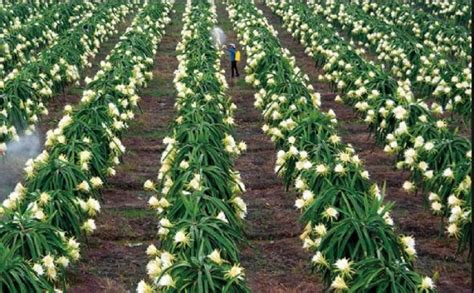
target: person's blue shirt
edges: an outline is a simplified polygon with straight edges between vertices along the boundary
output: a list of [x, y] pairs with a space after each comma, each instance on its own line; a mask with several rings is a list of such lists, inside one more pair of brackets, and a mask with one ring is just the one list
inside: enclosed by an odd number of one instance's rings
[[236, 50], [237, 49], [232, 47], [228, 49], [229, 53], [230, 53], [230, 57], [231, 61], [235, 61]]

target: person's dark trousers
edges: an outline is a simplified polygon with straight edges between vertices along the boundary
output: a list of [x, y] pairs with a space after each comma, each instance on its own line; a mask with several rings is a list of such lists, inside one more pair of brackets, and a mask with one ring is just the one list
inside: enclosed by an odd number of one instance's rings
[[231, 61], [231, 65], [232, 77], [234, 77], [234, 71], [235, 69], [235, 74], [238, 78], [239, 76], [239, 74], [237, 66], [237, 61]]

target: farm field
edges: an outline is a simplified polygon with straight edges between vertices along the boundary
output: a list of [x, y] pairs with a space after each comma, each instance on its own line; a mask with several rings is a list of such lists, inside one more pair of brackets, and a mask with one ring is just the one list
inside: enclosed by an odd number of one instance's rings
[[[381, 1], [352, 0], [266, 1], [156, 0], [147, 2], [114, 0], [100, 2], [84, 1], [0, 4], [0, 191], [0, 292], [266, 292], [470, 292], [472, 285], [471, 102], [471, 3], [463, 0], [449, 1], [413, 0]], [[239, 77], [231, 76], [232, 47], [237, 49]]]

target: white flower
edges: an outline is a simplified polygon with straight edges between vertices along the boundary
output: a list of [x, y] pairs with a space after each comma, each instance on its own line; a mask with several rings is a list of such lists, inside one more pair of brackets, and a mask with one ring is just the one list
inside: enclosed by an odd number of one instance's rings
[[341, 140], [341, 138], [340, 137], [336, 135], [333, 135], [329, 137], [329, 141], [334, 144], [336, 144], [340, 142]]
[[40, 221], [45, 219], [46, 216], [42, 210], [38, 210], [34, 213], [33, 217], [36, 219], [40, 220]]
[[201, 189], [201, 178], [200, 174], [196, 173], [193, 178], [188, 184], [191, 189], [197, 191]]
[[415, 241], [413, 237], [409, 236], [403, 236], [405, 237], [401, 237], [401, 241], [405, 246], [405, 252], [410, 256], [412, 256], [416, 255], [415, 245]]
[[298, 209], [302, 209], [304, 207], [305, 203], [306, 202], [302, 199], [297, 199], [295, 202], [295, 207]]
[[221, 211], [216, 217], [218, 219], [226, 223], [228, 223], [228, 221], [225, 215], [225, 213]]
[[428, 277], [424, 277], [422, 280], [420, 287], [421, 289], [425, 289], [430, 290], [435, 288], [435, 287], [434, 283], [432, 279]]
[[57, 272], [56, 267], [52, 266], [54, 267], [47, 267], [46, 272], [46, 274], [49, 280], [55, 280], [57, 276]]
[[361, 177], [365, 179], [369, 179], [369, 172], [366, 170], [365, 170], [360, 173]]
[[44, 256], [42, 260], [42, 262], [44, 266], [44, 267], [48, 268], [53, 267], [55, 267], [54, 261], [54, 257], [53, 257], [49, 254], [45, 256]]
[[82, 153], [81, 151], [79, 155], [80, 161], [81, 163], [88, 162], [91, 158], [91, 152], [87, 151], [82, 151]]
[[241, 218], [244, 218], [247, 213], [247, 206], [241, 197], [235, 197], [232, 201], [237, 207], [240, 211], [241, 212], [240, 215]]
[[160, 218], [159, 224], [160, 226], [168, 228], [172, 227], [172, 225], [170, 221], [166, 218], [162, 218], [161, 220]]
[[303, 193], [303, 199], [306, 201], [312, 201], [314, 198], [314, 194], [313, 192], [309, 190], [305, 190]]
[[89, 234], [91, 233], [96, 229], [96, 225], [94, 220], [93, 219], [89, 219], [82, 225], [82, 229], [87, 233], [85, 234]]
[[332, 282], [331, 287], [332, 288], [336, 290], [336, 292], [337, 292], [349, 289], [345, 282], [342, 276], [336, 276], [335, 280]]
[[146, 254], [150, 256], [156, 256], [158, 253], [159, 252], [155, 245], [152, 244], [147, 247]]
[[150, 180], [146, 180], [144, 184], [144, 189], [150, 191], [154, 190], [155, 188], [155, 184]]
[[434, 212], [440, 212], [442, 208], [442, 204], [440, 202], [436, 201], [435, 201], [431, 204], [431, 208], [432, 208]]
[[101, 178], [99, 177], [92, 177], [90, 180], [93, 187], [95, 188], [99, 188], [103, 186], [103, 182]]
[[350, 269], [351, 263], [347, 258], [341, 258], [343, 259], [338, 259], [334, 265], [338, 271], [342, 273], [343, 276], [349, 274], [351, 271], [351, 267]]
[[436, 201], [440, 200], [439, 195], [435, 193], [431, 192], [429, 193], [429, 197], [428, 197], [430, 201]]
[[327, 260], [325, 258], [319, 250], [313, 257], [312, 260], [313, 263], [320, 265], [328, 266]]
[[138, 285], [136, 291], [138, 293], [152, 293], [153, 291], [152, 287], [149, 285], [143, 280], [141, 280]]
[[314, 231], [321, 237], [322, 237], [327, 233], [327, 229], [325, 225], [323, 224], [319, 224], [314, 227]]
[[415, 239], [413, 237], [409, 236], [405, 236], [401, 238], [402, 243], [406, 246], [411, 247], [415, 247]]
[[429, 170], [425, 172], [424, 175], [427, 179], [429, 179], [433, 178], [434, 174], [434, 171], [433, 170]]
[[341, 164], [337, 164], [334, 169], [335, 172], [338, 173], [344, 173], [345, 171], [345, 169]]
[[178, 244], [188, 245], [190, 240], [188, 236], [185, 232], [184, 230], [181, 230], [177, 232], [174, 237], [174, 241], [177, 245]]
[[85, 205], [85, 209], [90, 216], [94, 216], [99, 212], [100, 212], [101, 207], [99, 201], [93, 198], [89, 198]]
[[170, 204], [167, 199], [163, 197], [164, 198], [162, 198], [159, 200], [159, 204], [161, 207], [166, 208], [170, 206]]
[[240, 151], [246, 151], [247, 149], [247, 144], [244, 142], [239, 142], [238, 147]]
[[443, 128], [447, 127], [447, 123], [441, 120], [438, 120], [436, 123], [436, 127], [439, 128]]
[[405, 181], [403, 184], [403, 189], [407, 191], [413, 191], [415, 189], [415, 185], [411, 182], [409, 181]]
[[39, 264], [34, 264], [32, 268], [38, 276], [42, 276], [44, 274], [44, 270], [42, 266]]
[[151, 196], [148, 202], [148, 203], [152, 208], [156, 208], [160, 207], [159, 201], [155, 196]]
[[241, 267], [237, 264], [234, 264], [231, 269], [226, 272], [225, 277], [232, 279], [236, 278], [241, 279], [243, 279], [244, 274], [243, 272], [243, 268]]
[[323, 175], [327, 173], [328, 169], [325, 165], [321, 164], [320, 164], [316, 166], [316, 172], [320, 174], [324, 174]]
[[427, 142], [426, 144], [425, 142], [424, 148], [425, 150], [430, 151], [434, 148], [434, 144], [431, 142]]
[[298, 155], [299, 151], [298, 150], [295, 146], [291, 146], [288, 151], [288, 152], [291, 156], [295, 156]]
[[158, 230], [158, 235], [164, 236], [168, 235], [169, 231], [169, 229], [164, 227], [160, 227]]
[[410, 256], [412, 256], [416, 255], [416, 250], [412, 247], [407, 247], [406, 249], [405, 247], [405, 252]]
[[90, 191], [90, 186], [88, 182], [86, 181], [84, 181], [80, 183], [77, 187], [78, 190], [82, 192], [87, 193]]
[[162, 251], [160, 258], [161, 256], [162, 267], [165, 269], [171, 267], [174, 259], [175, 259], [175, 256], [170, 253], [166, 251]]
[[155, 278], [159, 276], [161, 274], [162, 270], [161, 261], [159, 258], [156, 258], [150, 261], [149, 261], [146, 267], [147, 271], [147, 273], [151, 278]]
[[335, 208], [331, 207], [327, 208], [324, 212], [324, 215], [329, 218], [336, 219], [338, 218], [339, 213]]
[[167, 274], [166, 274], [162, 276], [158, 282], [158, 286], [163, 287], [174, 287], [175, 284], [173, 279], [172, 279], [171, 275]]
[[189, 162], [188, 162], [185, 160], [184, 160], [180, 162], [179, 167], [184, 170], [188, 169], [189, 167]]
[[454, 236], [457, 237], [459, 233], [459, 229], [457, 225], [455, 224], [457, 223], [453, 223], [448, 226], [447, 231], [450, 236]]
[[450, 195], [448, 198], [448, 205], [451, 206], [455, 206], [460, 205], [461, 202], [459, 198], [458, 198], [454, 195]]
[[453, 171], [452, 172], [451, 168], [446, 168], [443, 172], [443, 177], [450, 178], [454, 178]]
[[428, 168], [428, 164], [424, 161], [422, 161], [418, 163], [418, 168], [423, 171], [426, 171]]
[[208, 258], [215, 263], [219, 265], [220, 265], [225, 261], [221, 258], [220, 254], [220, 251], [216, 249], [212, 252], [212, 253], [208, 255]]
[[407, 111], [406, 110], [406, 109], [401, 106], [398, 106], [392, 110], [394, 114], [396, 119], [398, 120], [402, 120], [406, 118]]
[[305, 183], [301, 178], [297, 178], [295, 181], [295, 188], [299, 190], [302, 190], [306, 188], [306, 184]]
[[64, 256], [60, 256], [62, 257], [59, 257], [56, 261], [58, 264], [64, 268], [68, 267], [70, 262], [68, 258]]

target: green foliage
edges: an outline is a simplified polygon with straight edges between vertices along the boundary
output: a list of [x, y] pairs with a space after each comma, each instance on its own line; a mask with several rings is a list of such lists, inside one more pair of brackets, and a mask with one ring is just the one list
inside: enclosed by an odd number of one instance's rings
[[[303, 211], [301, 220], [306, 226], [301, 237], [304, 242], [304, 247], [316, 253], [312, 261], [316, 269], [320, 272], [327, 287], [335, 290], [355, 292], [366, 291], [383, 292], [392, 288], [400, 292], [417, 292], [423, 278], [414, 271], [411, 238], [401, 237], [395, 233], [390, 215], [391, 205], [384, 205], [381, 191], [368, 180], [368, 176], [353, 148], [341, 142], [337, 134], [335, 114], [319, 110], [320, 97], [308, 84], [308, 79], [295, 65], [290, 55], [282, 49], [271, 27], [265, 23], [263, 15], [251, 1], [233, 1], [229, 8], [231, 19], [237, 29], [242, 44], [247, 49], [248, 63], [246, 80], [259, 91], [256, 97], [256, 106], [261, 109], [265, 119], [264, 131], [271, 137], [279, 149], [276, 169], [283, 178], [288, 187], [293, 186], [303, 194], [294, 204]], [[303, 32], [302, 25], [310, 13], [300, 8], [305, 5], [296, 1], [278, 2], [272, 1], [272, 7], [280, 12], [291, 25], [293, 35], [301, 35], [308, 45], [312, 42], [311, 35]], [[323, 29], [313, 36], [321, 39], [317, 45], [339, 48], [344, 52], [343, 43], [334, 34], [329, 35]], [[350, 62], [363, 66], [347, 77], [347, 86], [352, 86], [357, 78], [368, 74], [364, 71], [375, 66], [366, 63], [359, 57]], [[396, 89], [396, 82], [376, 79], [369, 85], [371, 89], [377, 88], [386, 96]], [[376, 265], [383, 268], [383, 272], [373, 270]], [[390, 282], [377, 282], [375, 276]], [[335, 62], [331, 61], [329, 66], [340, 66]], [[327, 62], [323, 57], [316, 62]], [[297, 15], [291, 18], [290, 10]], [[356, 56], [352, 53], [348, 59]]]

